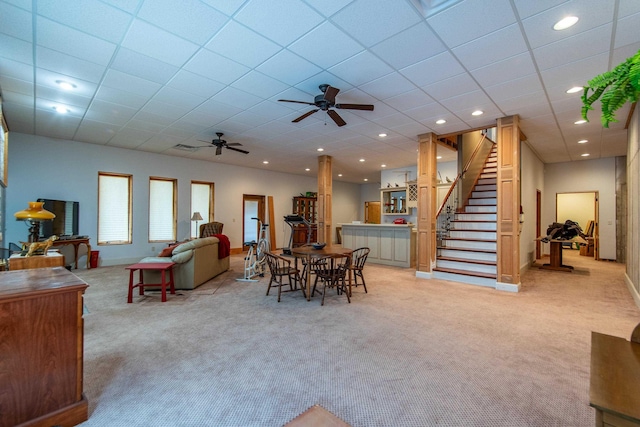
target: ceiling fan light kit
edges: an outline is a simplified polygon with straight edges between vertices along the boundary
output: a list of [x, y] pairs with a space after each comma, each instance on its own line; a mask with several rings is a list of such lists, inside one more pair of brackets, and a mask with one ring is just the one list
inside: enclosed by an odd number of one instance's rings
[[[245, 150], [234, 147], [241, 146], [243, 145], [239, 143], [229, 143], [225, 140], [221, 139], [224, 134], [221, 132], [215, 132], [218, 138], [208, 142], [212, 145], [201, 146], [197, 148], [210, 148], [215, 147], [216, 149], [215, 156], [222, 154], [222, 148], [226, 148], [230, 150], [239, 152], [245, 154], [249, 154], [249, 152]], [[198, 140], [201, 142], [207, 142], [209, 141]]]
[[318, 111], [326, 111], [330, 118], [340, 127], [346, 125], [346, 123], [338, 113], [331, 108], [340, 109], [365, 110], [370, 111], [374, 111], [374, 106], [370, 104], [337, 104], [335, 101], [336, 96], [340, 90], [327, 84], [322, 84], [318, 86], [322, 93], [322, 94], [315, 96], [313, 103], [309, 102], [293, 100], [279, 99], [280, 102], [286, 102], [299, 103], [317, 107], [292, 120], [293, 123], [297, 123]]

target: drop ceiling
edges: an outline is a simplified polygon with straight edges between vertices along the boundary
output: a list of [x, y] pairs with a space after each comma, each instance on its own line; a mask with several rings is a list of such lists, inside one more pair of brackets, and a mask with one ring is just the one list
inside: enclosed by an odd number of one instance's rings
[[[590, 112], [590, 122], [579, 126], [573, 123], [580, 118], [580, 93], [566, 94], [568, 88], [584, 85], [592, 77], [610, 69], [640, 49], [640, 2], [636, 0], [590, 0], [568, 1], [540, 0], [201, 0], [45, 0], [0, 0], [0, 86], [5, 117], [11, 131], [303, 175], [316, 173], [318, 155], [332, 155], [335, 179], [348, 182], [379, 181], [383, 163], [388, 170], [415, 165], [418, 135], [430, 132], [443, 135], [494, 125], [497, 118], [518, 114], [528, 144], [544, 163], [584, 160], [625, 155], [627, 106], [617, 114], [620, 122], [603, 129], [597, 111]], [[324, 82], [339, 89], [337, 103], [374, 104], [374, 111], [336, 110], [347, 124], [339, 128], [323, 110], [295, 123], [291, 121], [312, 109], [311, 105], [277, 102], [280, 98], [312, 102]], [[212, 149], [178, 150], [175, 145], [200, 146], [215, 138], [219, 131], [229, 143], [239, 143], [249, 154], [225, 149], [218, 157]], [[562, 32], [551, 29], [555, 22], [569, 14], [580, 18], [576, 25]], [[443, 147], [442, 161], [455, 159], [455, 153]], [[62, 90], [61, 80], [76, 86], [71, 90]], [[63, 116], [53, 109], [60, 106], [69, 110]], [[472, 116], [474, 110], [482, 110], [485, 114]]]

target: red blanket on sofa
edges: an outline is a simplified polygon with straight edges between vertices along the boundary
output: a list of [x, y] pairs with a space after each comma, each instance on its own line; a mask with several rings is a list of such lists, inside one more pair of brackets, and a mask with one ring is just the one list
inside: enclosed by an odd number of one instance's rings
[[218, 255], [219, 259], [221, 259], [225, 258], [230, 255], [230, 241], [228, 237], [226, 235], [222, 234], [215, 234], [211, 236], [219, 239], [219, 251]]

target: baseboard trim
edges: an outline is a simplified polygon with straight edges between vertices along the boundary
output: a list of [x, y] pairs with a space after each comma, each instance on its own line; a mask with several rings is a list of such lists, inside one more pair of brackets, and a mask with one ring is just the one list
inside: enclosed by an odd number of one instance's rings
[[635, 288], [633, 283], [625, 271], [624, 279], [627, 286], [635, 302], [637, 307], [640, 308], [640, 295], [637, 289]]
[[416, 278], [427, 279], [433, 279], [433, 272], [416, 271]]
[[515, 293], [519, 292], [521, 284], [520, 283], [516, 284], [504, 283], [500, 282], [496, 282], [496, 286], [495, 289], [499, 291], [513, 292]]

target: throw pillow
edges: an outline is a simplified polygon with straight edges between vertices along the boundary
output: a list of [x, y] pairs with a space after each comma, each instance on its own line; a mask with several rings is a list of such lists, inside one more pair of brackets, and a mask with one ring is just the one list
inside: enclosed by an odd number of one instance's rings
[[159, 257], [171, 257], [172, 255], [173, 250], [179, 245], [177, 244], [166, 247], [166, 248], [163, 249], [159, 255]]

